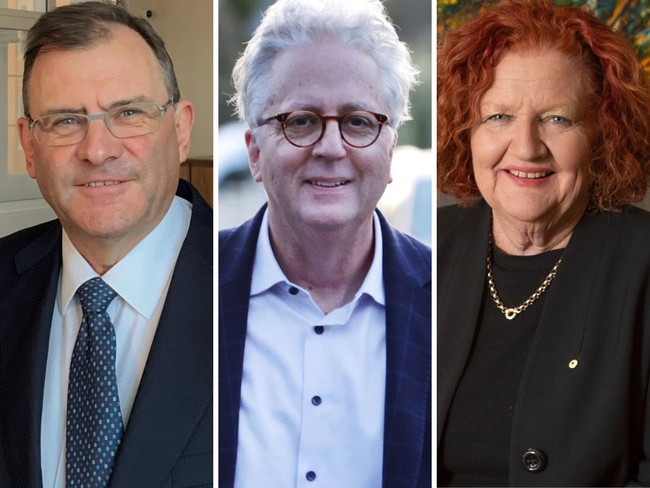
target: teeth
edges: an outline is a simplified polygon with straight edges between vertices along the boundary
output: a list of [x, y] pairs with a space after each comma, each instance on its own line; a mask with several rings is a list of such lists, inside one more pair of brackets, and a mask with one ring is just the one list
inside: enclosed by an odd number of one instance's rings
[[336, 187], [344, 185], [348, 182], [344, 181], [334, 182], [331, 182], [310, 181], [311, 184], [316, 186], [323, 187]]
[[551, 172], [540, 172], [528, 173], [520, 171], [513, 170], [509, 170], [509, 173], [515, 176], [520, 178], [531, 179], [536, 179], [545, 177], [551, 174]]
[[98, 181], [96, 182], [91, 182], [85, 185], [85, 186], [90, 187], [99, 187], [115, 185], [119, 184], [119, 181]]

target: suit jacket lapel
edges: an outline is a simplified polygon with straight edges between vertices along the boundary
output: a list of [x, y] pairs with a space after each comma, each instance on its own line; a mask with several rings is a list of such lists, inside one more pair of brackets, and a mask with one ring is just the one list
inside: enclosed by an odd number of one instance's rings
[[40, 236], [16, 255], [17, 280], [8, 287], [2, 303], [7, 305], [0, 308], [1, 326], [0, 347], [1, 366], [0, 377], [0, 429], [2, 440], [2, 457], [10, 470], [10, 476], [5, 473], [0, 479], [11, 479], [11, 486], [42, 487], [40, 445], [43, 392], [53, 308], [55, 304], [61, 261], [61, 230], [57, 220], [45, 224], [46, 230], [40, 232]]
[[[197, 426], [208, 410], [212, 409], [213, 298], [212, 215], [205, 204], [195, 201], [189, 231], [178, 258], [166, 300], [132, 410], [117, 457], [111, 481], [111, 486], [161, 486], [192, 435], [196, 435]], [[207, 435], [212, 436], [211, 425], [207, 429]]]
[[222, 233], [220, 240], [219, 299], [219, 466], [219, 486], [231, 486], [234, 482], [237, 447], [238, 423], [244, 350], [251, 280], [257, 240], [262, 219], [266, 206], [264, 206], [255, 217], [236, 230]]
[[430, 484], [430, 467], [425, 466], [430, 462], [431, 426], [431, 252], [416, 247], [409, 241], [396, 233], [380, 215], [384, 245], [384, 283], [386, 295], [387, 376], [386, 391], [383, 482], [384, 487], [416, 487], [419, 479], [422, 486]]

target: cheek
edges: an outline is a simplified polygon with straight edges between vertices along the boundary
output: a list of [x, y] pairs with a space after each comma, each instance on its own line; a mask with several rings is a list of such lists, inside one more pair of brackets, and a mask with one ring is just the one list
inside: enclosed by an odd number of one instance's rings
[[180, 158], [175, 136], [172, 132], [163, 137], [148, 137], [146, 136], [123, 140], [123, 147], [125, 151], [125, 157], [133, 159], [134, 170], [141, 174], [169, 175], [170, 179], [174, 180], [177, 179], [180, 173]]
[[304, 167], [309, 158], [310, 150], [306, 148], [302, 149], [283, 143], [277, 145], [267, 144], [260, 152], [258, 163], [262, 176], [266, 179], [270, 177], [279, 178], [283, 176], [290, 176], [294, 174]]
[[[393, 162], [394, 146], [393, 144], [394, 138], [385, 137], [385, 139], [381, 139], [368, 148], [355, 149], [352, 154], [356, 154], [358, 158], [357, 165], [366, 168], [366, 171], [374, 173], [379, 178], [386, 183], [392, 182], [391, 169]], [[368, 150], [374, 148], [373, 152]], [[387, 133], [387, 136], [392, 134]]]
[[474, 132], [470, 138], [470, 154], [472, 169], [474, 173], [477, 173], [486, 167], [491, 159], [489, 150], [485, 142], [483, 135], [479, 132]]
[[31, 177], [37, 179], [40, 185], [46, 185], [51, 186], [55, 181], [65, 179], [67, 174], [71, 170], [67, 170], [73, 166], [67, 162], [74, 161], [74, 146], [62, 147], [45, 147], [34, 145], [33, 157], [30, 163], [27, 164], [27, 169]]
[[552, 150], [556, 161], [564, 170], [575, 175], [577, 177], [584, 177], [588, 174], [588, 169], [592, 156], [590, 146], [586, 136], [573, 136], [554, 142]]
[[507, 150], [507, 144], [501, 140], [498, 134], [490, 133], [485, 130], [475, 130], [470, 137], [470, 148], [473, 165], [475, 170], [486, 169], [495, 165], [500, 161]]
[[477, 155], [474, 155], [472, 159], [472, 170], [476, 184], [481, 193], [486, 185], [487, 177], [487, 173], [481, 165], [481, 164], [477, 162]]
[[166, 151], [168, 142], [163, 138], [156, 138], [149, 136], [143, 136], [139, 137], [122, 139], [122, 145], [127, 153], [139, 160], [147, 161], [156, 157], [158, 153], [162, 153]]

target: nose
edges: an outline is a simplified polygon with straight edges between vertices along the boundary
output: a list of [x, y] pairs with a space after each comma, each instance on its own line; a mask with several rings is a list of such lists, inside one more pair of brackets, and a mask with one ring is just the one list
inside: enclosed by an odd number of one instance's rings
[[100, 165], [120, 156], [122, 149], [122, 142], [109, 131], [104, 119], [98, 119], [89, 120], [86, 136], [83, 141], [78, 144], [77, 153], [80, 158], [89, 162], [95, 165]]
[[548, 149], [543, 139], [541, 131], [540, 122], [536, 120], [521, 120], [515, 125], [516, 129], [514, 130], [512, 140], [510, 146], [510, 151], [519, 159], [523, 161], [533, 161], [538, 160], [544, 157], [548, 154]]
[[313, 146], [313, 154], [316, 156], [331, 159], [340, 159], [346, 155], [346, 149], [339, 128], [337, 120], [329, 120], [325, 122], [323, 137]]

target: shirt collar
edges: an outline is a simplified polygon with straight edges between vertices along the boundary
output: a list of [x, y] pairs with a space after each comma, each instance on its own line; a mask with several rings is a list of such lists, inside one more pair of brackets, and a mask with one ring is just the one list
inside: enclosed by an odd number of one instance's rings
[[[256, 251], [251, 284], [251, 296], [263, 293], [279, 283], [284, 283], [288, 286], [300, 287], [290, 282], [280, 267], [271, 247], [268, 225], [268, 209], [264, 214], [257, 243]], [[354, 301], [365, 294], [371, 296], [379, 305], [385, 305], [385, 297], [383, 283], [383, 243], [381, 227], [375, 211], [373, 217], [374, 239], [374, 252], [371, 265], [361, 286], [355, 295]]]
[[[169, 210], [159, 224], [124, 257], [101, 277], [123, 299], [140, 314], [147, 318], [151, 317], [162, 294], [166, 288], [176, 261], [189, 227], [192, 206], [190, 202], [175, 195]], [[98, 275], [73, 245], [64, 230], [62, 244], [63, 262], [58, 300], [61, 314], [65, 313], [79, 286], [89, 279]]]

